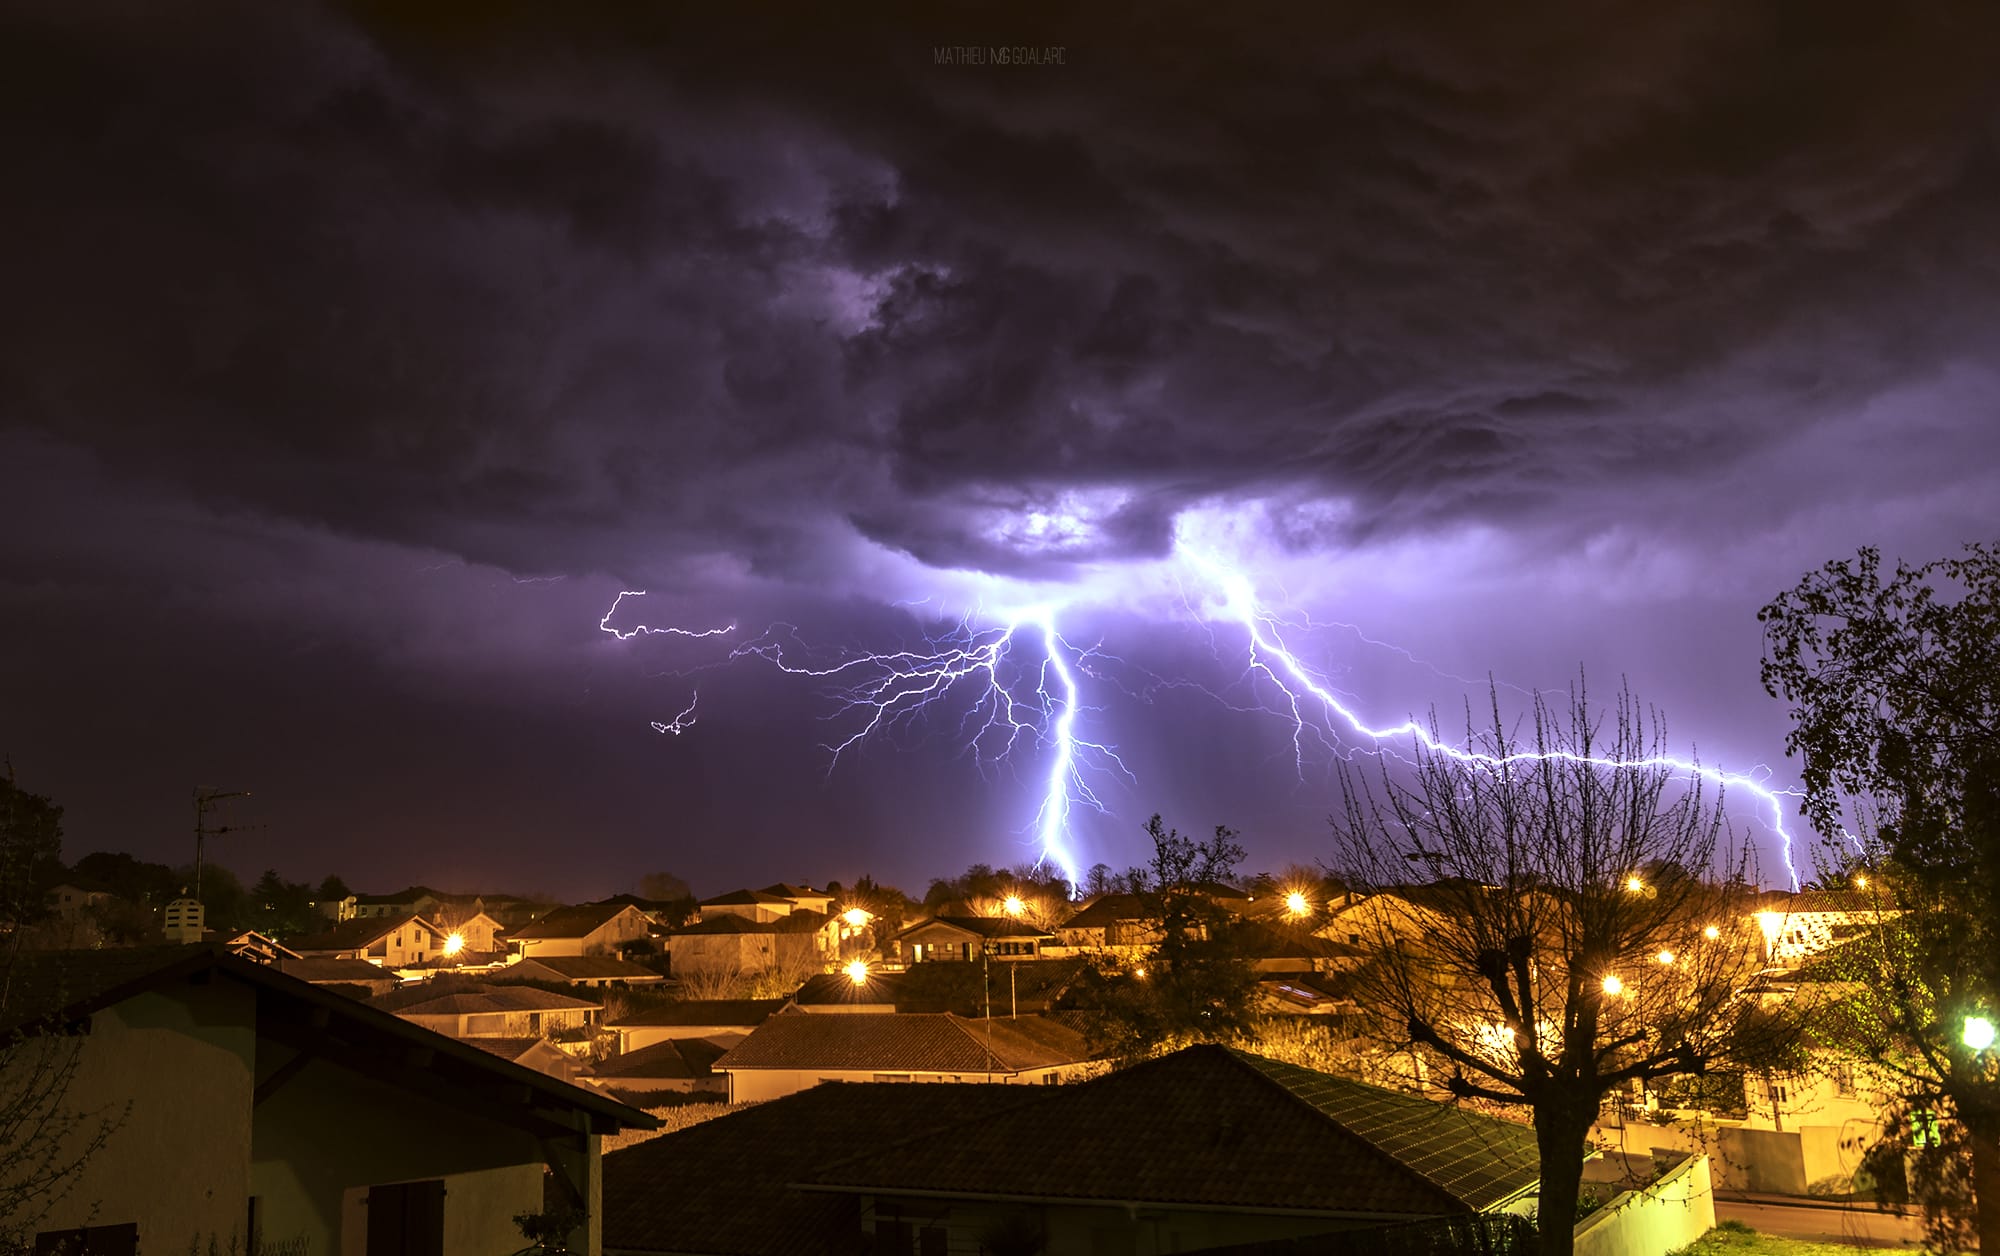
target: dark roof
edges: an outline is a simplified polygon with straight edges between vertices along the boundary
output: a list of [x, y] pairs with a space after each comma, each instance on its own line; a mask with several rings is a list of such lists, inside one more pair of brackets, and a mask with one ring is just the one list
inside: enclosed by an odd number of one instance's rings
[[439, 891], [421, 886], [411, 886], [402, 891], [391, 894], [354, 894], [357, 903], [376, 905], [391, 905], [399, 903], [412, 903], [424, 897], [442, 901], [450, 897]]
[[1060, 925], [1057, 929], [1103, 928], [1115, 923], [1146, 920], [1147, 914], [1138, 897], [1129, 893], [1101, 894], [1088, 902], [1076, 913]]
[[1789, 914], [1840, 913], [1867, 914], [1894, 912], [1893, 903], [1884, 897], [1866, 891], [1846, 889], [1842, 890], [1818, 890], [1795, 893], [1772, 891], [1760, 895], [1757, 900], [1758, 910], [1783, 912]]
[[793, 1011], [771, 1017], [719, 1061], [718, 1068], [849, 1069], [883, 1072], [934, 1072], [965, 1075], [1033, 1070], [1081, 1062], [1091, 1057], [1083, 1034], [1044, 1017], [969, 1019], [949, 1013], [812, 1013]]
[[766, 922], [732, 914], [716, 915], [693, 921], [669, 931], [669, 936], [728, 934], [774, 934], [813, 933], [824, 927], [831, 917], [808, 909], [796, 909], [785, 915]]
[[780, 882], [763, 888], [761, 893], [789, 899], [800, 897], [831, 897], [823, 891], [813, 889], [809, 886], [795, 885]]
[[[658, 1119], [590, 1091], [494, 1057], [464, 1043], [409, 1023], [388, 1013], [206, 944], [89, 951], [36, 952], [16, 958], [7, 984], [8, 1004], [0, 1013], [0, 1027], [72, 1022], [141, 993], [217, 976], [245, 983], [255, 991], [259, 1034], [267, 1024], [287, 1026], [314, 1024], [313, 1037], [355, 1069], [368, 1069], [393, 1084], [427, 1092], [436, 1085], [488, 1095], [503, 1087], [510, 1097], [505, 1104], [494, 1098], [492, 1108], [507, 1108], [523, 1120], [533, 1119], [535, 1106], [577, 1110], [588, 1115], [593, 1130], [606, 1133], [621, 1127], [657, 1128]], [[528, 1087], [528, 1102], [518, 1100], [522, 1086]]]
[[694, 1079], [715, 1077], [712, 1066], [728, 1048], [703, 1039], [670, 1039], [608, 1060], [594, 1068], [596, 1078], [649, 1078]]
[[662, 974], [629, 961], [609, 956], [549, 956], [531, 955], [521, 960], [515, 969], [536, 965], [568, 981], [591, 980], [660, 980]]
[[510, 932], [508, 936], [515, 940], [531, 939], [582, 938], [597, 930], [628, 908], [626, 904], [608, 903], [590, 903], [554, 909], [536, 920]]
[[[817, 1171], [807, 1181], [838, 1189], [1052, 1200], [1130, 1201], [1199, 1207], [1264, 1208], [1377, 1217], [1445, 1215], [1489, 1208], [1531, 1187], [1539, 1178], [1533, 1130], [1446, 1105], [1211, 1045], [1193, 1047], [1083, 1084], [1051, 1089], [1033, 1104], [939, 1133], [908, 1139]], [[1088, 1138], [1051, 1139], [1050, 1130], [1088, 1130]]]
[[944, 925], [971, 933], [988, 940], [1007, 938], [1053, 938], [1052, 934], [1036, 926], [1009, 918], [954, 914], [933, 916], [907, 926], [895, 936], [900, 939], [922, 929], [939, 925]]
[[1298, 929], [1278, 927], [1255, 920], [1242, 920], [1237, 925], [1234, 936], [1237, 952], [1249, 959], [1301, 958], [1310, 959], [1330, 959], [1356, 957], [1369, 953], [1346, 943], [1337, 943]]
[[716, 1256], [841, 1256], [860, 1247], [860, 1227], [853, 1199], [789, 1188], [842, 1148], [862, 1148], [981, 1118], [1037, 1098], [1041, 1092], [1031, 1087], [969, 1084], [937, 1086], [832, 1083], [739, 1111], [603, 1156], [603, 1244], [607, 1250], [700, 1253]]
[[363, 983], [398, 980], [395, 974], [366, 961], [357, 959], [321, 958], [295, 958], [279, 957], [275, 965], [285, 974], [314, 984], [333, 983]]
[[903, 971], [872, 972], [865, 985], [857, 987], [845, 973], [813, 975], [792, 998], [802, 1007], [829, 1007], [885, 1004], [900, 1012], [956, 1012], [963, 1016], [980, 1016], [988, 1009], [1005, 1012], [1011, 1004], [1026, 1012], [1046, 1011], [1080, 975], [1088, 963], [1082, 956], [1057, 959], [1012, 960], [1004, 964], [928, 963], [914, 965]]
[[641, 1011], [627, 1013], [606, 1024], [610, 1027], [619, 1028], [685, 1026], [758, 1026], [786, 1004], [785, 998], [762, 1000], [694, 1000], [669, 1003]]
[[461, 1040], [467, 1044], [487, 1053], [509, 1061], [515, 1061], [546, 1040], [538, 1037], [474, 1037]]
[[565, 996], [523, 985], [490, 986], [482, 990], [445, 993], [424, 1001], [404, 1004], [394, 1011], [398, 1016], [435, 1015], [468, 1015], [497, 1013], [580, 1010], [602, 1008], [600, 1003]]
[[699, 906], [768, 905], [790, 904], [790, 900], [778, 894], [767, 891], [741, 889], [699, 901]]
[[381, 938], [414, 922], [420, 922], [433, 931], [436, 927], [414, 913], [395, 916], [360, 918], [342, 922], [320, 933], [295, 939], [289, 945], [292, 950], [301, 952], [364, 949]]

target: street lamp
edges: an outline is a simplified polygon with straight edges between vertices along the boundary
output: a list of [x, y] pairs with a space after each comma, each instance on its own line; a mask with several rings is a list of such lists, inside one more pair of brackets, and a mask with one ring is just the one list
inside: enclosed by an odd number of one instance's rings
[[1615, 974], [1608, 974], [1602, 979], [1601, 987], [1604, 993], [1609, 996], [1617, 996], [1624, 991], [1624, 982]]
[[1021, 916], [1025, 910], [1026, 905], [1020, 897], [1010, 894], [1004, 900], [1002, 906], [1004, 911], [1008, 916], [1017, 918]]
[[854, 986], [859, 987], [867, 982], [869, 975], [869, 970], [866, 961], [861, 959], [856, 959], [845, 966], [844, 971]]
[[1975, 1051], [1985, 1050], [1993, 1046], [1996, 1038], [1996, 1030], [1993, 1021], [1983, 1016], [1969, 1016], [1964, 1019], [1962, 1030], [1962, 1041], [1965, 1046]]
[[1302, 917], [1310, 912], [1310, 903], [1306, 895], [1302, 891], [1295, 890], [1286, 894], [1285, 905], [1287, 913], [1294, 917]]

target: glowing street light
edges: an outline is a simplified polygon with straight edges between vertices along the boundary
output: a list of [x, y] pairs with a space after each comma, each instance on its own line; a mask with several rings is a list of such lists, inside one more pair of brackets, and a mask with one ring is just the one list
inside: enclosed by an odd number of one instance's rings
[[856, 959], [846, 965], [844, 971], [852, 983], [857, 987], [864, 985], [867, 981], [869, 976], [869, 968], [866, 960]]
[[1642, 893], [1645, 889], [1645, 882], [1636, 874], [1627, 876], [1625, 883], [1627, 891], [1633, 893]]
[[1285, 900], [1285, 907], [1288, 914], [1295, 917], [1303, 916], [1309, 913], [1311, 909], [1310, 901], [1303, 892], [1295, 890], [1287, 893]]
[[1010, 894], [1004, 900], [1002, 906], [1004, 911], [1008, 916], [1017, 918], [1021, 916], [1027, 906], [1019, 896]]
[[465, 948], [465, 939], [461, 932], [452, 932], [444, 941], [442, 948], [442, 954], [446, 957], [454, 957], [460, 954]]
[[1708, 940], [1717, 940], [1720, 935], [1720, 931], [1717, 925], [1708, 925], [1703, 930], [1703, 936]]
[[1604, 993], [1609, 996], [1618, 996], [1624, 991], [1625, 987], [1621, 979], [1616, 974], [1608, 974], [1602, 980], [1601, 987]]
[[1869, 882], [1868, 877], [1864, 874], [1857, 873], [1853, 880], [1856, 888], [1865, 890], [1868, 886]]
[[1659, 963], [1663, 965], [1670, 965], [1675, 962], [1676, 956], [1674, 952], [1667, 949], [1663, 949], [1658, 953], [1656, 957]]
[[871, 913], [857, 906], [851, 907], [841, 914], [841, 918], [848, 926], [857, 930], [865, 926], [871, 917]]
[[1969, 1016], [1963, 1022], [1962, 1041], [1965, 1046], [1975, 1051], [1981, 1051], [1992, 1047], [1996, 1039], [1996, 1027], [1991, 1019], [1981, 1016]]

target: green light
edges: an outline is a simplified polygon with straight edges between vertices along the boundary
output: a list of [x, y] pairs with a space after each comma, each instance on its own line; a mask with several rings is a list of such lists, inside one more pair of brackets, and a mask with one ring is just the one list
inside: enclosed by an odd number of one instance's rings
[[1994, 1044], [1996, 1036], [1995, 1024], [1986, 1017], [1972, 1016], [1965, 1019], [1962, 1032], [1962, 1040], [1965, 1046], [1975, 1051], [1987, 1049]]

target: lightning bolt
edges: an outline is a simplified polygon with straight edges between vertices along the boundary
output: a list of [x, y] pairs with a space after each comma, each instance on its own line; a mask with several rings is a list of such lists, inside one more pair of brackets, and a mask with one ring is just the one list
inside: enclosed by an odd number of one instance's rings
[[678, 736], [696, 723], [695, 713], [698, 702], [698, 690], [692, 694], [690, 702], [686, 708], [669, 721], [650, 721], [650, 726], [655, 732]]
[[[1030, 831], [1039, 862], [1054, 863], [1074, 886], [1083, 880], [1073, 824], [1078, 808], [1110, 814], [1092, 780], [1112, 774], [1137, 784], [1111, 743], [1085, 734], [1078, 725], [1096, 709], [1084, 703], [1079, 678], [1105, 679], [1091, 660], [1119, 661], [1096, 645], [1079, 649], [1057, 626], [1061, 606], [1045, 604], [989, 617], [978, 609], [909, 648], [891, 651], [829, 652], [808, 647], [791, 625], [778, 625], [730, 650], [727, 661], [758, 658], [786, 673], [822, 683], [841, 729], [824, 742], [830, 775], [845, 753], [866, 741], [945, 724], [983, 774], [1031, 751], [1047, 754]], [[1608, 768], [1663, 768], [1726, 788], [1745, 790], [1767, 808], [1791, 884], [1798, 886], [1782, 800], [1798, 793], [1770, 788], [1768, 768], [1737, 773], [1667, 754], [1624, 760], [1559, 751], [1491, 755], [1441, 742], [1414, 719], [1383, 727], [1371, 724], [1286, 642], [1287, 622], [1261, 602], [1248, 576], [1181, 541], [1174, 550], [1177, 563], [1214, 594], [1197, 600], [1182, 586], [1181, 603], [1220, 653], [1219, 624], [1241, 629], [1246, 676], [1268, 682], [1280, 700], [1250, 708], [1282, 718], [1291, 725], [1296, 769], [1303, 780], [1309, 751], [1347, 755], [1362, 750], [1392, 753], [1396, 743], [1413, 743], [1458, 762], [1494, 769], [1528, 760], [1551, 759]], [[601, 630], [623, 641], [646, 633], [701, 638], [731, 633], [735, 624], [717, 628], [614, 627], [611, 622], [625, 599], [645, 596], [644, 591], [622, 591], [598, 623]], [[651, 723], [655, 731], [678, 734], [695, 723], [693, 701], [674, 721]], [[1203, 688], [1190, 681], [1153, 679], [1156, 686]]]

